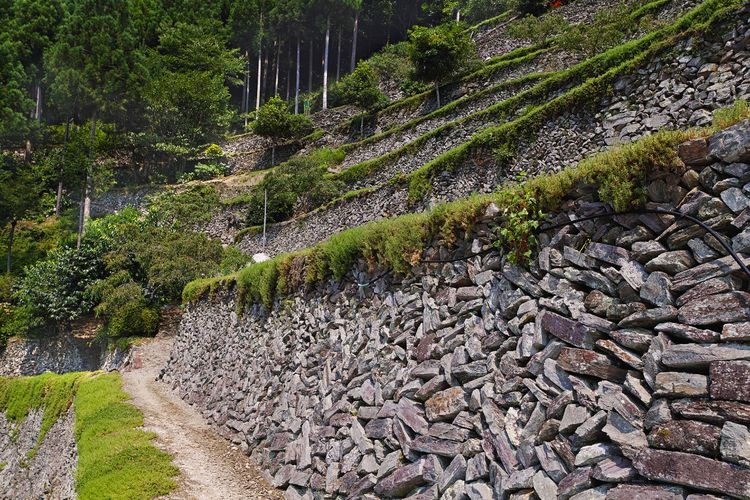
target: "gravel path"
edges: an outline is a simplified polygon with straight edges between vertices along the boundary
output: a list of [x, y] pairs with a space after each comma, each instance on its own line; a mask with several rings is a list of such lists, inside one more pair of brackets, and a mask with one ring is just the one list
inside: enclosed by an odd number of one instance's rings
[[179, 488], [165, 499], [269, 499], [282, 498], [279, 492], [268, 485], [251, 459], [226, 440], [217, 435], [205, 421], [198, 411], [180, 399], [166, 384], [156, 381], [157, 375], [168, 359], [173, 340], [169, 336], [154, 339], [135, 348], [130, 370], [122, 374], [125, 389], [133, 398], [132, 403], [142, 411], [145, 421], [144, 429], [157, 435], [156, 444], [174, 457], [174, 463], [182, 473], [178, 480]]

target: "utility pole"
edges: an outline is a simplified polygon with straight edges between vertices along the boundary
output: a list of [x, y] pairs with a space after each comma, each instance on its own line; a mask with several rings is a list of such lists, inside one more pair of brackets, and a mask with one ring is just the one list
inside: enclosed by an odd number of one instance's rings
[[262, 249], [265, 254], [267, 238], [266, 237], [267, 215], [267, 190], [264, 190], [264, 211], [263, 226]]

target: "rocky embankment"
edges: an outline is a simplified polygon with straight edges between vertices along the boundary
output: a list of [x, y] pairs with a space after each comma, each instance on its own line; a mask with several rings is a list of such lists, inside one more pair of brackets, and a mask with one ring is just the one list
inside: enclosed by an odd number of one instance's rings
[[[348, 281], [280, 301], [270, 313], [257, 306], [238, 317], [233, 292], [222, 292], [188, 307], [170, 360], [162, 376], [224, 434], [252, 454], [290, 498], [462, 498], [665, 499], [750, 498], [750, 295], [746, 292], [750, 279], [710, 232], [684, 218], [662, 213], [639, 213], [580, 220], [609, 210], [597, 200], [593, 186], [578, 186], [550, 222], [561, 225], [540, 234], [541, 250], [526, 268], [510, 264], [492, 244], [497, 214], [491, 205], [469, 239], [455, 247], [432, 246], [425, 254], [428, 259], [468, 258], [442, 264], [420, 264], [412, 277], [399, 280], [386, 277], [365, 288]], [[673, 210], [701, 220], [750, 264], [750, 120], [707, 139], [694, 140], [679, 147], [685, 165], [673, 173], [651, 175], [645, 185], [649, 209]], [[366, 282], [366, 272], [355, 271], [356, 278]]]
[[11, 423], [0, 411], [0, 498], [25, 498], [70, 499], [76, 498], [74, 477], [77, 461], [77, 454], [74, 433], [74, 417], [72, 407], [64, 416], [57, 420], [47, 432], [40, 444], [38, 440], [42, 429], [44, 410], [32, 410], [24, 421], [19, 424]]
[[60, 335], [55, 337], [43, 338], [11, 338], [4, 350], [0, 350], [0, 376], [28, 376], [40, 374], [45, 372], [64, 373], [81, 371], [114, 370], [126, 363], [128, 358], [128, 352], [124, 352], [118, 348], [110, 350], [105, 342], [90, 338], [80, 338], [69, 335]]

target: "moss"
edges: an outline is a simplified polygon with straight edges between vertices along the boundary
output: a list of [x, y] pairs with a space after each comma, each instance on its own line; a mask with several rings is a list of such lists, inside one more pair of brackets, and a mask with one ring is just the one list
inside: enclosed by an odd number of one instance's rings
[[75, 403], [76, 428], [75, 432], [79, 456], [76, 477], [76, 487], [79, 499], [149, 499], [167, 494], [177, 486], [173, 479], [179, 471], [171, 464], [170, 456], [154, 446], [153, 441], [156, 435], [142, 431], [143, 415], [128, 402], [129, 397], [123, 392], [120, 376], [116, 373], [106, 374], [97, 373], [81, 376]]
[[171, 463], [170, 456], [151, 444], [154, 436], [141, 430], [143, 418], [139, 411], [127, 402], [128, 397], [122, 390], [119, 374], [85, 373], [71, 373], [60, 375], [49, 373], [33, 377], [0, 378], [0, 409], [9, 421], [20, 424], [32, 410], [43, 410], [42, 424], [36, 447], [30, 451], [25, 460], [27, 466], [53, 425], [73, 406], [75, 414], [75, 436], [78, 453], [76, 477], [76, 490], [80, 499], [148, 499], [169, 493], [176, 487], [173, 477], [179, 472]]

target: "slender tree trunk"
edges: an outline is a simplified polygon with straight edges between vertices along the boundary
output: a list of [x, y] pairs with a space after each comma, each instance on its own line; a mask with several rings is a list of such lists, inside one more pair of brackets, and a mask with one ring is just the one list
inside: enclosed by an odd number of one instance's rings
[[313, 59], [314, 51], [313, 42], [311, 38], [309, 46], [308, 76], [308, 86], [307, 91], [312, 93], [313, 77]]
[[55, 216], [59, 217], [61, 213], [61, 205], [63, 186], [63, 176], [65, 167], [65, 163], [67, 158], [67, 146], [69, 138], [70, 119], [66, 119], [64, 136], [64, 140], [63, 155], [62, 162], [59, 169], [59, 177], [55, 209]]
[[7, 274], [10, 274], [12, 270], [12, 247], [14, 240], [14, 235], [17, 223], [16, 219], [12, 219], [10, 226], [10, 231], [7, 246], [6, 266], [6, 270]]
[[337, 52], [336, 75], [336, 82], [338, 82], [340, 78], [341, 61], [342, 37], [342, 29], [339, 25], [338, 31]]
[[436, 87], [437, 107], [438, 108], [442, 107], [441, 106], [440, 86], [439, 83], [436, 82], [435, 87]]
[[243, 88], [242, 112], [245, 116], [244, 121], [244, 126], [247, 130], [248, 123], [248, 119], [249, 97], [250, 75], [250, 66], [249, 51], [246, 50], [246, 63], [245, 80]]
[[261, 98], [267, 99], [268, 94], [267, 90], [269, 77], [271, 75], [270, 66], [272, 60], [270, 55], [273, 49], [266, 51], [265, 57], [263, 63], [263, 67], [266, 70], [263, 72], [262, 87]]
[[256, 101], [255, 105], [256, 119], [259, 110], [260, 104], [261, 87], [262, 71], [262, 51], [263, 50], [259, 49], [258, 56], [258, 65], [257, 69], [258, 73], [257, 78]]
[[299, 100], [300, 78], [300, 41], [298, 37], [297, 41], [296, 60], [296, 72], [295, 95], [295, 114], [299, 114]]
[[79, 219], [79, 225], [77, 243], [77, 248], [80, 248], [82, 238], [85, 231], [85, 223], [90, 217], [93, 168], [95, 157], [94, 146], [96, 130], [96, 119], [97, 115], [95, 111], [92, 117], [90, 139], [89, 164], [87, 168], [86, 182], [84, 190], [83, 201]]
[[291, 46], [288, 46], [286, 62], [287, 62], [287, 68], [285, 84], [286, 86], [286, 99], [287, 103], [290, 100], [292, 83], [291, 72], [293, 64], [292, 63], [292, 57]]
[[277, 39], [277, 47], [276, 58], [275, 71], [274, 92], [274, 96], [279, 96], [279, 81], [280, 63], [281, 41]]
[[39, 121], [41, 118], [42, 95], [41, 84], [37, 81], [36, 88], [36, 102], [34, 116], [35, 120]]
[[329, 56], [330, 28], [330, 17], [328, 17], [326, 23], [325, 43], [324, 52], [323, 84], [322, 110], [328, 110], [328, 78]]
[[357, 43], [358, 35], [359, 10], [359, 8], [355, 12], [355, 16], [353, 26], [353, 31], [351, 59], [351, 66], [350, 70], [352, 73], [355, 69], [356, 65]]
[[457, 9], [456, 14], [456, 21], [457, 23], [460, 22], [461, 13], [460, 9]]

